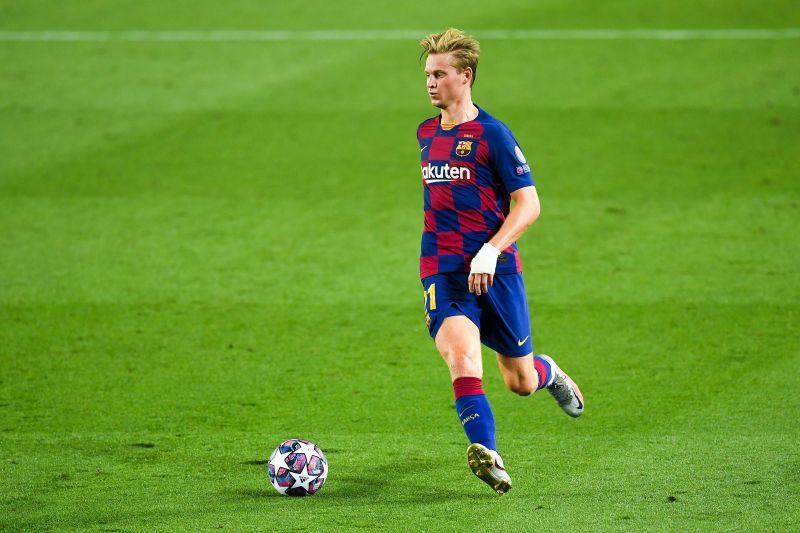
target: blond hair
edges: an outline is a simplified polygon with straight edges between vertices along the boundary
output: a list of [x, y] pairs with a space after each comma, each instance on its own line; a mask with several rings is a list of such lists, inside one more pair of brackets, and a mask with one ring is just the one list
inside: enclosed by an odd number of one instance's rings
[[432, 54], [452, 53], [452, 66], [458, 70], [463, 71], [468, 67], [472, 69], [473, 73], [471, 84], [474, 84], [480, 53], [480, 46], [478, 41], [474, 37], [466, 35], [464, 32], [455, 28], [449, 28], [443, 32], [429, 35], [420, 41], [423, 51], [420, 59]]

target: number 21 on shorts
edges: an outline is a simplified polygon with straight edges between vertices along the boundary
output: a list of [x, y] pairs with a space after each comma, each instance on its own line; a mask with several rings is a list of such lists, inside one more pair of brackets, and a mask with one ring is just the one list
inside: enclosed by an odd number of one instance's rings
[[435, 292], [436, 284], [432, 283], [428, 288], [424, 290], [424, 307], [426, 323], [430, 328], [430, 317], [429, 312], [436, 310], [436, 294]]

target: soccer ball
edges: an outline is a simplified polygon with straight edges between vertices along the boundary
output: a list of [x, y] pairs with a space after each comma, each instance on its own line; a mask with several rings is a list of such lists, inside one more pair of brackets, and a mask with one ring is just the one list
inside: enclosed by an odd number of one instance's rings
[[300, 439], [290, 439], [279, 445], [272, 453], [268, 462], [268, 476], [273, 487], [282, 495], [295, 496], [313, 495], [321, 489], [326, 480], [328, 472], [328, 466], [326, 458], [320, 448], [308, 440]]

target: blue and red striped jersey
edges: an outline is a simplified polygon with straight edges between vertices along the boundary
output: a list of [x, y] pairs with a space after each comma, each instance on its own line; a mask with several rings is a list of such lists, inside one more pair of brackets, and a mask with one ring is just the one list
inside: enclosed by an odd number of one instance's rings
[[[534, 184], [529, 166], [518, 144], [507, 126], [477, 106], [479, 113], [476, 118], [447, 130], [441, 128], [439, 116], [424, 121], [418, 128], [417, 135], [421, 152], [421, 165], [424, 194], [424, 229], [422, 235], [420, 268], [421, 278], [444, 272], [469, 272], [471, 260], [479, 250], [499, 229], [508, 214], [510, 206], [510, 192]], [[522, 267], [517, 246], [513, 244], [501, 252], [496, 269], [497, 274], [521, 272]]]

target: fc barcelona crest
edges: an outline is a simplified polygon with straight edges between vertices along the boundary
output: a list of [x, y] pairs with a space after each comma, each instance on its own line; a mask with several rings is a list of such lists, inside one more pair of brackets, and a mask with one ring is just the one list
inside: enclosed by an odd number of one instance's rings
[[457, 145], [455, 150], [456, 154], [463, 157], [469, 155], [472, 149], [472, 145], [474, 141], [460, 140]]

